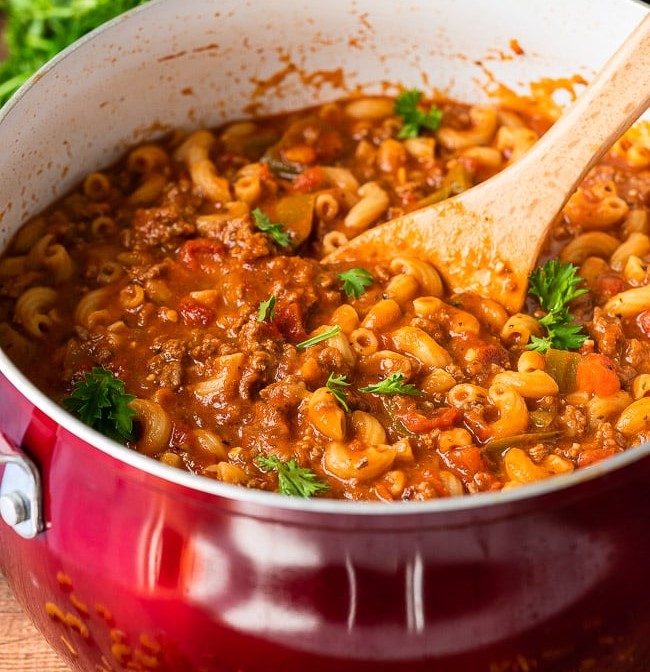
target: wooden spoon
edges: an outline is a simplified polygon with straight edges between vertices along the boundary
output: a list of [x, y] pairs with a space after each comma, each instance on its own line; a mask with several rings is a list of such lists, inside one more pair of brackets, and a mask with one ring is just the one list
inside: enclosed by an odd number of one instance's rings
[[549, 229], [572, 193], [591, 167], [650, 104], [650, 15], [648, 15], [569, 109], [521, 159], [490, 179], [452, 198], [407, 214], [362, 233], [326, 257], [324, 263], [353, 260], [368, 262], [400, 256], [409, 256], [428, 261], [436, 267], [452, 291], [470, 292], [498, 301], [513, 313], [521, 310], [527, 293], [528, 277], [536, 262]]

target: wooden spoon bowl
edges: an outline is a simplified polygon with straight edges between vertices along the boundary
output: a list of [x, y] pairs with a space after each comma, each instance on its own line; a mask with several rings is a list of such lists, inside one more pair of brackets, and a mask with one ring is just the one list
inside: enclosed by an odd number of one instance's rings
[[436, 267], [452, 291], [470, 292], [498, 301], [511, 312], [520, 311], [527, 293], [529, 275], [537, 260], [550, 228], [570, 196], [589, 170], [607, 150], [638, 118], [650, 105], [650, 14], [640, 24], [571, 107], [521, 159], [487, 181], [452, 198], [384, 223], [357, 236], [323, 259], [325, 263], [355, 260], [366, 262], [406, 255], [428, 261]]

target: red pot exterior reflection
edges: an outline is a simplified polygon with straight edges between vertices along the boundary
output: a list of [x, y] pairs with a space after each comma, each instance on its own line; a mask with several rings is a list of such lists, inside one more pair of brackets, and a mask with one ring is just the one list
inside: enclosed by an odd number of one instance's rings
[[2, 378], [0, 417], [7, 438], [30, 454], [40, 467], [44, 481], [46, 530], [33, 539], [24, 539], [0, 522], [1, 566], [16, 594], [48, 641], [77, 670], [145, 670], [231, 672], [327, 670], [451, 670], [460, 671], [573, 670], [590, 663], [590, 670], [643, 670], [650, 659], [650, 593], [647, 577], [650, 555], [646, 518], [650, 505], [650, 460], [645, 458], [630, 466], [543, 496], [451, 511], [424, 511], [415, 504], [413, 513], [339, 514], [271, 507], [194, 490], [151, 475], [94, 448], [37, 410], [24, 396]]

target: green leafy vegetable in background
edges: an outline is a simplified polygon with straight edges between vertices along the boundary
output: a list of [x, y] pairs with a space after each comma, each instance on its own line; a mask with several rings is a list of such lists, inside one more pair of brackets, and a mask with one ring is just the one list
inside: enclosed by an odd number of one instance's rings
[[420, 396], [423, 394], [415, 385], [408, 383], [405, 384], [406, 377], [400, 371], [389, 376], [377, 384], [373, 384], [365, 387], [359, 388], [359, 391], [369, 393], [393, 395], [400, 394], [414, 396]]
[[255, 225], [260, 231], [270, 234], [278, 245], [285, 247], [291, 246], [290, 239], [288, 234], [284, 232], [282, 224], [272, 223], [269, 217], [259, 208], [255, 208], [252, 212]]
[[547, 330], [547, 336], [543, 337], [532, 336], [528, 349], [536, 350], [543, 353], [552, 348], [563, 350], [578, 349], [588, 337], [581, 332], [581, 327], [573, 323], [573, 318], [568, 309], [568, 303], [574, 299], [586, 293], [586, 289], [576, 288], [582, 279], [577, 273], [578, 268], [571, 264], [565, 264], [557, 259], [547, 261], [545, 265], [532, 272], [529, 279], [529, 293], [538, 298], [541, 308], [546, 311], [546, 315], [537, 321]]
[[397, 137], [401, 139], [405, 138], [416, 137], [420, 134], [422, 128], [434, 131], [439, 129], [442, 119], [442, 111], [432, 104], [427, 112], [420, 107], [420, 102], [423, 96], [422, 92], [416, 89], [412, 89], [401, 93], [396, 99], [394, 109], [396, 115], [402, 117], [404, 124]]
[[316, 475], [311, 469], [299, 467], [294, 458], [284, 462], [275, 456], [264, 457], [259, 455], [256, 460], [261, 467], [269, 471], [277, 471], [278, 475], [278, 490], [281, 494], [306, 497], [310, 497], [320, 492], [325, 492], [328, 488], [327, 484], [319, 481]]
[[133, 418], [136, 412], [128, 405], [136, 396], [126, 393], [124, 383], [110, 371], [102, 367], [94, 367], [90, 373], [86, 372], [82, 380], [77, 382], [71, 395], [63, 400], [64, 408], [78, 417], [81, 421], [97, 430], [106, 436], [121, 443], [134, 440], [133, 431]]
[[367, 287], [371, 286], [373, 282], [373, 277], [370, 272], [362, 268], [353, 268], [336, 275], [342, 282], [342, 288], [348, 297], [360, 298], [365, 292]]
[[142, 4], [147, 0], [0, 0], [0, 13], [4, 14], [5, 20], [4, 34], [7, 57], [0, 65], [0, 105], [4, 104], [23, 83], [40, 67], [68, 45], [100, 25], [120, 14], [138, 5]]

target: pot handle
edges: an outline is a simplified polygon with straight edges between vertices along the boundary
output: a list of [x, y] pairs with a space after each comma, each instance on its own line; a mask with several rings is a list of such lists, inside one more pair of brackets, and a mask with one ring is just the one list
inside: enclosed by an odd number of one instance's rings
[[40, 473], [34, 463], [20, 449], [13, 446], [4, 435], [0, 434], [0, 466], [5, 465], [0, 482], [0, 518], [20, 536], [27, 539], [35, 538], [44, 528], [42, 511], [43, 503]]

